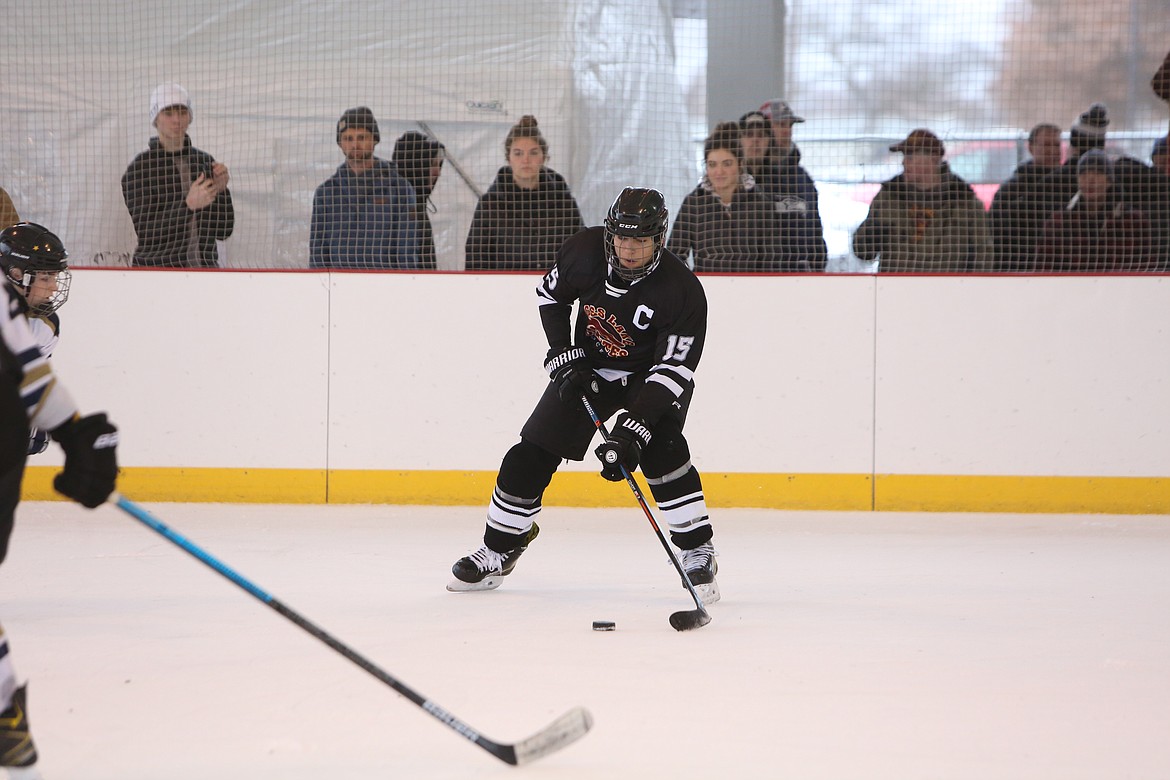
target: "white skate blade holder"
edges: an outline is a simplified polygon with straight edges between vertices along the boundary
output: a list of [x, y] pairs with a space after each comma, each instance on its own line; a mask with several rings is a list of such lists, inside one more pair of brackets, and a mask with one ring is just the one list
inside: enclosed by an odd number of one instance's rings
[[695, 590], [705, 605], [710, 605], [719, 601], [721, 596], [717, 582], [697, 585], [694, 586]]
[[450, 592], [472, 592], [493, 590], [499, 587], [503, 580], [503, 575], [490, 575], [478, 582], [474, 583], [470, 583], [457, 579], [453, 579], [447, 584], [446, 589]]

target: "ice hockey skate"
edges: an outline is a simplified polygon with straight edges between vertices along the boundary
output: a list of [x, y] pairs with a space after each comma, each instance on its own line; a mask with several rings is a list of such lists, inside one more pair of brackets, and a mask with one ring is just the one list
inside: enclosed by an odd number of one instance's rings
[[35, 777], [38, 775], [23, 773], [12, 775], [14, 768], [31, 768], [37, 760], [37, 753], [32, 739], [26, 712], [26, 689], [23, 685], [13, 693], [11, 704], [4, 712], [0, 713], [0, 766], [10, 770], [9, 776], [28, 777]]
[[680, 550], [679, 561], [696, 592], [706, 606], [720, 601], [720, 591], [715, 578], [718, 568], [716, 560], [716, 553], [712, 544], [708, 541], [691, 550]]
[[447, 586], [447, 590], [453, 592], [465, 592], [491, 590], [499, 587], [503, 578], [512, 572], [518, 559], [539, 532], [539, 526], [534, 522], [522, 544], [504, 553], [499, 553], [483, 545], [471, 554], [460, 559], [453, 565], [452, 572], [455, 577]]

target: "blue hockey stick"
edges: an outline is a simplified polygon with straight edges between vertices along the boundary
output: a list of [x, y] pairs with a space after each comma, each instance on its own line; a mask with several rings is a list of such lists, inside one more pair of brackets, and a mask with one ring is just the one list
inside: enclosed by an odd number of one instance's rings
[[340, 641], [167, 526], [134, 502], [117, 493], [109, 499], [119, 508], [205, 564], [415, 704], [461, 736], [510, 765], [526, 764], [558, 750], [581, 738], [592, 727], [592, 717], [586, 709], [577, 706], [537, 733], [515, 744], [498, 743], [485, 737], [450, 713], [404, 684]]

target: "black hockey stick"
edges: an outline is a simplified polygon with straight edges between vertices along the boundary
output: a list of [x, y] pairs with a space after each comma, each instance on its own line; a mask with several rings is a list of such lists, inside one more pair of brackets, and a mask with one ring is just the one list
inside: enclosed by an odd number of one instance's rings
[[[621, 464], [621, 471], [675, 568], [680, 575], [682, 582], [694, 600], [697, 609], [676, 612], [670, 615], [669, 621], [671, 626], [680, 632], [706, 626], [712, 619], [682, 567], [675, 553], [657, 523], [640, 488], [627, 468]], [[611, 440], [608, 432], [592, 406], [586, 395], [582, 394], [581, 399], [585, 408], [596, 427], [606, 441]]]
[[275, 598], [261, 589], [161, 522], [139, 505], [115, 493], [111, 499], [118, 507], [211, 568], [391, 688], [457, 733], [499, 759], [511, 765], [526, 764], [565, 747], [583, 736], [592, 727], [592, 715], [582, 707], [574, 708], [537, 733], [515, 744], [498, 743], [488, 739], [430, 700], [425, 698]]

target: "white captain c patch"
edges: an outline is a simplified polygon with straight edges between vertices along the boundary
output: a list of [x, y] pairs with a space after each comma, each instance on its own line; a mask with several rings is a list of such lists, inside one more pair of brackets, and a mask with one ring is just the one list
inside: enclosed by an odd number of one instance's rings
[[634, 327], [645, 331], [650, 325], [650, 321], [654, 314], [654, 310], [648, 307], [643, 304], [638, 306], [632, 319]]

